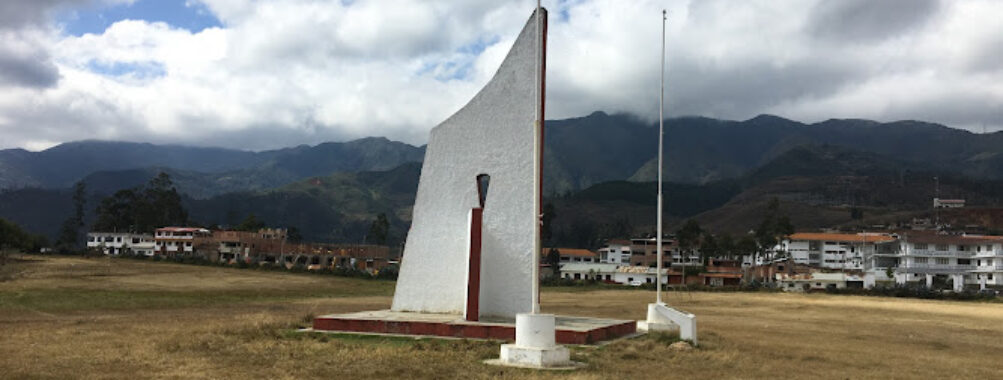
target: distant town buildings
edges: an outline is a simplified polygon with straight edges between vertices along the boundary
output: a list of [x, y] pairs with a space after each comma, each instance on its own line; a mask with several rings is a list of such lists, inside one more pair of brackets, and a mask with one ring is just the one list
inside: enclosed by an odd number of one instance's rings
[[783, 240], [774, 250], [775, 259], [769, 263], [758, 261], [756, 267], [800, 266], [841, 273], [844, 277], [821, 275], [819, 270], [814, 270], [809, 273], [786, 273], [782, 270], [767, 272], [767, 276], [783, 283], [785, 287], [800, 289], [801, 285], [808, 284], [808, 290], [837, 280], [836, 288], [859, 286], [870, 288], [879, 283], [907, 284], [914, 283], [930, 287], [938, 283], [957, 291], [962, 291], [967, 285], [984, 289], [988, 286], [1003, 285], [1003, 236], [956, 234], [947, 234], [934, 231], [904, 231], [895, 233], [867, 233], [847, 234], [825, 233], [797, 233]]
[[[743, 254], [738, 261], [712, 257], [702, 264], [698, 248], [682, 254], [675, 239], [665, 239], [663, 249], [664, 255], [663, 280], [670, 285], [737, 286], [745, 282], [757, 281], [771, 283], [785, 291], [813, 291], [831, 288], [870, 288], [878, 285], [911, 284], [956, 290], [1003, 287], [1003, 236], [964, 234], [949, 234], [932, 230], [907, 230], [887, 233], [824, 233], [802, 232], [789, 235], [773, 247], [757, 254]], [[656, 282], [656, 252], [654, 238], [639, 238], [628, 240], [611, 240], [595, 253], [588, 250], [561, 248], [560, 277], [569, 280], [588, 280], [637, 286]]]
[[192, 255], [196, 250], [196, 245], [202, 246], [206, 244], [211, 244], [211, 231], [203, 228], [183, 227], [165, 227], [156, 229], [154, 237], [155, 245], [155, 252], [164, 255], [174, 255], [178, 254], [187, 255]]
[[961, 208], [965, 207], [965, 199], [947, 199], [933, 198], [933, 208]]
[[111, 255], [116, 255], [128, 252], [131, 252], [137, 255], [150, 256], [154, 255], [155, 243], [153, 235], [147, 234], [118, 233], [114, 232], [91, 232], [87, 234], [87, 240], [86, 245], [88, 249], [97, 250], [104, 254]]
[[283, 266], [287, 268], [300, 267], [310, 270], [329, 269], [351, 269], [375, 273], [394, 263], [390, 259], [389, 246], [356, 244], [292, 243], [288, 241], [287, 230], [266, 228], [255, 231], [210, 230], [196, 227], [164, 227], [156, 229], [152, 235], [114, 232], [91, 232], [87, 234], [87, 248], [109, 255], [130, 255], [197, 258], [215, 262], [234, 264], [238, 263]]

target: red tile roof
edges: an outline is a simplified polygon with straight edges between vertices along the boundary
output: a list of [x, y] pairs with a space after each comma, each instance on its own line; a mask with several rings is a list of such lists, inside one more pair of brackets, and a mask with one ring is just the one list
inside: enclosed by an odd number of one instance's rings
[[850, 234], [828, 233], [796, 233], [789, 236], [789, 240], [827, 241], [861, 243], [878, 243], [891, 242], [896, 240], [894, 237], [882, 234]]
[[[598, 254], [589, 250], [585, 249], [573, 248], [555, 248], [559, 253], [560, 255], [565, 256], [591, 257], [597, 257]], [[545, 249], [545, 253], [548, 253], [550, 249]]]

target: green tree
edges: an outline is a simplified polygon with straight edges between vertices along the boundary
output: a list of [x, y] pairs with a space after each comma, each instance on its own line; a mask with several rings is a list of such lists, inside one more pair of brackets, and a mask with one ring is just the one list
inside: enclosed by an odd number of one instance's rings
[[746, 255], [752, 255], [754, 259], [756, 254], [758, 253], [759, 247], [754, 237], [749, 235], [745, 235], [737, 241], [735, 245], [735, 251], [739, 256]]
[[380, 213], [370, 226], [369, 231], [365, 239], [367, 243], [381, 245], [386, 245], [388, 239], [389, 227], [389, 222], [386, 213]]
[[181, 197], [177, 192], [169, 176], [162, 172], [144, 186], [130, 189], [121, 190], [100, 202], [96, 210], [97, 219], [93, 229], [104, 231], [150, 232], [157, 228], [174, 225], [184, 225], [188, 223], [188, 215], [181, 202]]
[[554, 278], [560, 278], [560, 256], [559, 251], [555, 248], [550, 248], [545, 258], [545, 262], [551, 266], [553, 273]]
[[676, 232], [676, 236], [680, 249], [684, 255], [688, 256], [688, 254], [692, 252], [692, 249], [698, 245], [703, 231], [698, 222], [692, 219], [686, 221], [682, 227]]
[[61, 228], [57, 245], [60, 252], [65, 253], [73, 252], [79, 248], [80, 234], [80, 230], [84, 225], [84, 209], [86, 202], [86, 188], [83, 182], [77, 182], [74, 187], [72, 199], [74, 207], [72, 215], [65, 220]]
[[144, 192], [144, 196], [149, 205], [149, 218], [147, 222], [151, 225], [151, 229], [171, 225], [184, 225], [188, 223], [188, 215], [181, 202], [181, 198], [168, 174], [162, 172], [150, 181]]
[[243, 231], [254, 232], [266, 227], [265, 223], [257, 219], [255, 215], [251, 213], [240, 223], [234, 229], [238, 231]]
[[720, 248], [719, 244], [717, 240], [713, 235], [709, 234], [705, 234], [700, 244], [700, 248], [701, 260], [704, 266], [709, 263], [709, 258], [715, 257], [719, 257], [721, 255]]
[[287, 241], [291, 243], [297, 243], [302, 242], [303, 238], [302, 234], [298, 228], [293, 226], [287, 228]]
[[719, 255], [723, 257], [732, 258], [736, 249], [735, 246], [735, 242], [731, 235], [727, 234], [723, 234], [717, 239], [718, 251]]
[[137, 218], [138, 216], [136, 208], [142, 205], [140, 198], [135, 189], [126, 189], [115, 192], [112, 196], [102, 199], [96, 210], [97, 216], [93, 229], [97, 231], [125, 231], [136, 232], [138, 222]]
[[[787, 236], [793, 234], [795, 229], [789, 218], [785, 215], [779, 216], [779, 202], [777, 198], [773, 198], [768, 205], [765, 213], [763, 219], [755, 230], [754, 236], [758, 247], [755, 254], [756, 257], [767, 254], [774, 253], [774, 248]], [[768, 259], [772, 259], [772, 255], [769, 256]]]
[[29, 252], [36, 252], [47, 244], [45, 238], [39, 235], [34, 235], [24, 231], [21, 227], [14, 223], [0, 218], [0, 267], [6, 264], [10, 253], [14, 251]]

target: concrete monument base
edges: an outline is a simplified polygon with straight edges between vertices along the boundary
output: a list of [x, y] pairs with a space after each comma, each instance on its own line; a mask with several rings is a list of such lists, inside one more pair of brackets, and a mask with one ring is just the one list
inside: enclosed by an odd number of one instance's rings
[[669, 307], [663, 303], [653, 303], [648, 305], [647, 317], [646, 321], [637, 321], [637, 330], [642, 332], [655, 331], [668, 331], [679, 330], [680, 339], [690, 341], [695, 346], [697, 346], [697, 336], [696, 319], [695, 315], [677, 310]]
[[[515, 321], [511, 319], [482, 317], [479, 321], [468, 321], [460, 314], [445, 314], [402, 312], [387, 310], [380, 310], [342, 314], [323, 315], [314, 319], [313, 331], [354, 333], [449, 337], [475, 339], [515, 340], [517, 335]], [[560, 344], [593, 344], [635, 334], [637, 324], [633, 321], [567, 316], [556, 316], [556, 342]]]
[[499, 362], [493, 364], [532, 368], [574, 368], [576, 364], [571, 362], [569, 350], [565, 347], [556, 344], [556, 319], [554, 315], [548, 314], [532, 314], [525, 313], [516, 315], [516, 337], [515, 344], [502, 344]]

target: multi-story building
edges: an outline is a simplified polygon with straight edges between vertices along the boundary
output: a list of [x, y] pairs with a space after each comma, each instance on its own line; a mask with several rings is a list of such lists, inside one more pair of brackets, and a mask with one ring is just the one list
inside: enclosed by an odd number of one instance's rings
[[599, 250], [599, 261], [602, 263], [624, 265], [629, 265], [632, 256], [631, 252], [631, 242], [627, 240], [611, 240]]
[[155, 253], [163, 255], [178, 255], [193, 256], [197, 250], [196, 245], [203, 249], [213, 246], [212, 233], [208, 229], [194, 227], [166, 227], [156, 229], [154, 234], [155, 248]]
[[[694, 248], [683, 252], [675, 239], [663, 239], [662, 243], [663, 257], [663, 266], [668, 267], [701, 266], [700, 254], [698, 250]], [[642, 266], [655, 267], [657, 263], [657, 240], [653, 237], [651, 238], [638, 238], [632, 239], [630, 248], [631, 252], [630, 265], [635, 266]]]
[[898, 284], [904, 284], [910, 282], [919, 282], [927, 286], [931, 286], [940, 281], [951, 286], [954, 290], [959, 291], [966, 285], [977, 285], [982, 289], [988, 286], [1003, 285], [999, 278], [1003, 273], [1003, 246], [1003, 237], [982, 235], [946, 234], [929, 231], [909, 231], [897, 235], [899, 248], [896, 252], [878, 252], [868, 262], [868, 271], [864, 282], [871, 287], [878, 281], [893, 281]]
[[879, 283], [907, 284], [912, 282], [931, 287], [938, 284], [961, 292], [967, 284], [984, 289], [988, 286], [1003, 286], [1003, 236], [970, 235], [911, 230], [895, 233], [863, 233], [851, 234], [829, 233], [796, 233], [783, 240], [775, 249], [774, 256], [787, 256], [796, 264], [827, 270], [838, 270], [845, 273], [863, 273], [864, 287], [872, 287]]
[[390, 264], [389, 253], [389, 247], [377, 245], [353, 244], [335, 244], [303, 243], [301, 244], [285, 244], [283, 255], [271, 254], [265, 254], [258, 258], [260, 263], [278, 263], [290, 267], [298, 265], [312, 270], [319, 269], [353, 269], [375, 273], [385, 268]]
[[155, 247], [155, 243], [152, 235], [146, 234], [123, 233], [117, 232], [89, 232], [87, 235], [87, 248], [99, 250], [106, 255], [117, 255], [129, 253], [148, 256], [152, 256]]
[[207, 256], [211, 261], [257, 260], [264, 256], [282, 256], [284, 252], [287, 233], [285, 229], [274, 229], [266, 228], [255, 231], [212, 231], [212, 237], [216, 244], [216, 252], [207, 252]]
[[572, 248], [545, 248], [540, 258], [544, 258], [549, 254], [551, 250], [556, 250], [560, 258], [559, 260], [561, 264], [568, 263], [600, 263], [600, 256], [595, 252], [586, 249]]
[[774, 248], [774, 256], [786, 254], [792, 259], [794, 263], [830, 269], [853, 270], [864, 270], [864, 258], [880, 251], [894, 251], [896, 247], [896, 238], [888, 234], [866, 233], [851, 234], [835, 233], [795, 233], [781, 241], [779, 245]]

